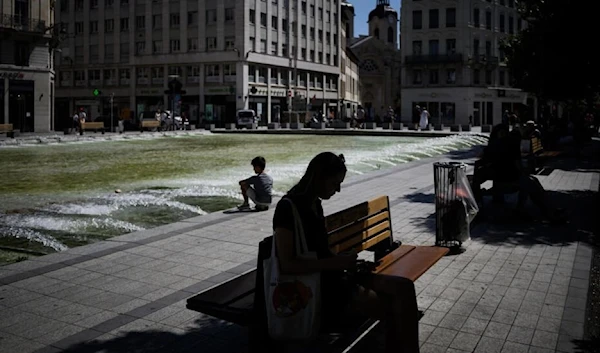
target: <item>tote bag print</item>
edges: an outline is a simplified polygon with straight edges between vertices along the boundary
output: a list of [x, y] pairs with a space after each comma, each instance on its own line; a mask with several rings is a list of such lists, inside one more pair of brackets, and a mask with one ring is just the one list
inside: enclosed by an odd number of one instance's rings
[[[264, 260], [265, 295], [269, 334], [273, 339], [292, 340], [309, 340], [315, 337], [319, 329], [319, 323], [320, 273], [301, 275], [284, 275], [279, 273], [279, 263], [276, 252], [275, 236], [272, 242], [271, 258]], [[296, 246], [296, 256], [304, 258], [316, 258], [316, 253], [308, 252], [300, 219], [294, 205], [290, 201], [294, 215], [295, 227], [294, 238]]]

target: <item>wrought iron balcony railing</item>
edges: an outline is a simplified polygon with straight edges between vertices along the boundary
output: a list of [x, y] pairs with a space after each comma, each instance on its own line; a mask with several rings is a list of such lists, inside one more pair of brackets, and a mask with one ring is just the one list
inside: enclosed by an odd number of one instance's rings
[[0, 14], [0, 28], [8, 28], [19, 31], [39, 33], [43, 33], [47, 30], [45, 21], [36, 19], [27, 18], [22, 16], [5, 14]]

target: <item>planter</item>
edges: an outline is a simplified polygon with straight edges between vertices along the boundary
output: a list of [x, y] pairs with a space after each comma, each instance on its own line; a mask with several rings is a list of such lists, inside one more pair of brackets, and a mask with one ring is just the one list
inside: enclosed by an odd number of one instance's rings
[[286, 122], [287, 123], [281, 123], [281, 128], [285, 129], [289, 129], [290, 127], [290, 123]]
[[444, 129], [444, 125], [442, 124], [438, 124], [434, 125], [434, 130], [437, 131], [443, 131]]
[[236, 124], [234, 123], [226, 123], [225, 126], [226, 130], [235, 130], [236, 128]]
[[462, 130], [462, 126], [460, 125], [455, 125], [457, 124], [453, 125], [452, 125], [450, 129], [451, 129], [451, 132], [461, 132]]
[[383, 122], [382, 127], [384, 130], [388, 130], [392, 129], [392, 123], [386, 123], [388, 122], [384, 123]]
[[392, 126], [393, 130], [403, 130], [404, 126], [403, 127], [403, 123], [393, 123]]
[[471, 131], [471, 125], [467, 124], [465, 125], [461, 125], [462, 132], [463, 131]]
[[302, 123], [291, 123], [290, 126], [291, 129], [296, 130], [300, 130], [304, 128], [304, 124]]
[[318, 123], [311, 122], [310, 124], [310, 128], [313, 129], [325, 129], [326, 127], [326, 123], [322, 122]]
[[205, 130], [209, 130], [210, 131], [215, 130], [216, 126], [215, 124], [206, 124], [205, 126]]
[[371, 130], [376, 128], [377, 126], [378, 125], [374, 122], [366, 122], [365, 125], [365, 129], [369, 129]]
[[331, 127], [335, 129], [350, 129], [350, 123], [339, 120], [336, 120], [331, 123]]
[[280, 124], [278, 123], [269, 123], [268, 125], [268, 129], [271, 130], [275, 130], [280, 129]]

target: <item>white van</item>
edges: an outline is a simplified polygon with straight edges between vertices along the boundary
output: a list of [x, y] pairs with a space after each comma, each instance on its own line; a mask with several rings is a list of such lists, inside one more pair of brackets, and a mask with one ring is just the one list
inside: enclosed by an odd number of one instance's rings
[[236, 116], [236, 127], [239, 129], [245, 127], [247, 127], [252, 124], [258, 124], [258, 118], [254, 110], [238, 110]]

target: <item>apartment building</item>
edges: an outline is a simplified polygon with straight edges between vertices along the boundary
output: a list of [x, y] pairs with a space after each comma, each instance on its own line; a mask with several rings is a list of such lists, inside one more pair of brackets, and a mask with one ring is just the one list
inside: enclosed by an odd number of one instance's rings
[[[113, 115], [135, 119], [145, 112], [168, 108], [187, 113], [193, 122], [204, 121], [226, 122], [234, 120], [236, 109], [254, 109], [264, 122], [276, 121], [288, 108], [289, 95], [299, 95], [315, 110], [338, 109], [338, 93], [340, 45], [339, 35], [340, 0], [206, 0], [184, 1], [156, 0], [59, 0], [56, 20], [62, 22], [73, 38], [65, 42], [57, 62], [59, 75], [57, 93], [57, 111], [66, 112], [82, 107], [94, 116], [110, 114], [110, 96], [114, 94]], [[172, 77], [182, 81], [186, 94], [175, 98], [173, 108], [164, 92]], [[93, 96], [94, 88], [101, 92], [97, 97]]]
[[524, 92], [512, 87], [506, 64], [505, 57], [500, 48], [500, 43], [504, 38], [520, 31], [525, 24], [518, 16], [515, 0], [463, 0], [455, 1], [410, 0], [402, 2], [401, 17], [402, 73], [402, 119], [409, 122], [416, 105], [427, 108], [432, 117], [433, 123], [458, 124], [467, 124], [471, 116], [475, 125], [500, 123], [504, 110], [512, 111], [522, 116], [535, 116], [535, 101]]
[[52, 38], [54, 18], [53, 0], [0, 0], [0, 124], [13, 124], [13, 129], [23, 132], [47, 132], [53, 130], [53, 114], [54, 74], [51, 56], [52, 51], [49, 43]]
[[353, 5], [343, 0], [341, 4], [342, 23], [340, 28], [341, 48], [340, 79], [340, 102], [341, 104], [339, 112], [341, 118], [351, 118], [360, 103], [359, 67], [360, 63], [359, 59], [349, 46], [353, 40], [354, 32], [354, 21], [355, 13]]

